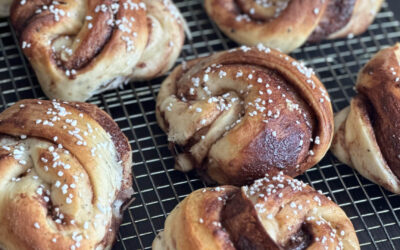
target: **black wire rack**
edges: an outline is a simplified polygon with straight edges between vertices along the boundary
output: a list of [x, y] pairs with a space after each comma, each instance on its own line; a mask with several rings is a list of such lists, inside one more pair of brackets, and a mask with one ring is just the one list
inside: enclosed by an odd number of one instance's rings
[[[125, 214], [114, 249], [151, 249], [152, 242], [158, 232], [163, 229], [165, 219], [170, 211], [192, 191], [204, 187], [204, 183], [194, 173], [184, 174], [173, 169], [174, 159], [168, 149], [167, 137], [157, 125], [155, 117], [155, 100], [163, 77], [149, 82], [130, 83], [122, 89], [109, 91], [91, 98], [89, 102], [98, 105], [111, 115], [129, 139], [133, 150], [133, 164], [135, 200]], [[355, 227], [362, 249], [400, 249], [400, 197], [384, 190], [380, 187], [368, 181], [328, 153], [321, 162], [299, 178], [331, 197], [348, 215]], [[400, 25], [385, 3], [375, 21], [363, 35], [346, 39], [324, 42], [320, 44], [308, 44], [290, 54], [314, 69], [328, 90], [331, 97], [334, 110], [338, 111], [348, 105], [351, 97], [355, 95], [354, 84], [359, 70], [375, 52], [400, 40]], [[17, 44], [15, 35], [7, 19], [0, 19], [0, 110], [3, 110], [18, 100], [26, 98], [45, 98], [43, 93], [32, 70]], [[223, 35], [205, 13], [201, 0], [174, 0], [187, 20], [193, 39], [185, 43], [182, 54], [177, 63], [210, 54], [214, 52], [238, 46]]]

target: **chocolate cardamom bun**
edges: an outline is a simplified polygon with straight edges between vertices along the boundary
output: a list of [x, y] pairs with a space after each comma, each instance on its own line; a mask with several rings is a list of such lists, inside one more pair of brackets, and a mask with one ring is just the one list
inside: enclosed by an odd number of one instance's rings
[[48, 97], [71, 101], [83, 101], [98, 93], [117, 87], [131, 80], [147, 80], [161, 75], [168, 71], [174, 64], [183, 46], [185, 21], [171, 0], [97, 0], [93, 1], [77, 0], [54, 1], [50, 0], [34, 0], [26, 1], [14, 0], [11, 10], [11, 22], [17, 32], [23, 52], [29, 60], [37, 76], [43, 90]]
[[356, 250], [360, 248], [352, 223], [340, 207], [325, 196], [302, 182], [283, 175], [278, 175], [256, 180], [254, 184], [240, 188], [232, 186], [224, 186], [213, 188], [207, 188], [195, 191], [178, 204], [167, 218], [164, 229], [153, 242], [153, 250], [213, 249], [217, 250], [266, 249], [270, 250], [291, 249], [331, 249]]
[[338, 113], [335, 117], [335, 138], [331, 149], [338, 159], [348, 165], [353, 167], [362, 175], [368, 179], [382, 186], [388, 190], [395, 193], [400, 193], [400, 108], [400, 44], [382, 50], [375, 55], [363, 68], [359, 73], [356, 86], [358, 93], [352, 100], [350, 106]]
[[105, 112], [91, 104], [36, 100], [24, 100], [18, 102], [0, 114], [0, 249], [9, 250], [50, 249], [111, 249], [121, 222], [123, 212], [133, 193], [131, 170], [131, 150], [128, 141], [116, 124]]
[[209, 15], [216, 23], [225, 34], [238, 43], [251, 46], [261, 43], [266, 46], [279, 49], [285, 52], [289, 52], [299, 47], [307, 41], [314, 42], [318, 42], [325, 39], [332, 39], [362, 34], [373, 21], [384, 0], [205, 0], [205, 8]]
[[176, 68], [162, 84], [156, 103], [156, 114], [159, 125], [167, 134], [171, 145], [180, 145], [184, 151], [176, 156], [176, 168], [183, 171], [195, 169], [207, 179], [211, 179], [221, 184], [244, 185], [264, 176], [282, 171], [287, 175], [295, 176], [300, 174], [317, 163], [324, 156], [330, 145], [333, 134], [333, 112], [327, 92], [312, 71], [288, 56], [275, 50], [271, 50], [260, 45], [256, 48], [243, 47], [188, 62]]

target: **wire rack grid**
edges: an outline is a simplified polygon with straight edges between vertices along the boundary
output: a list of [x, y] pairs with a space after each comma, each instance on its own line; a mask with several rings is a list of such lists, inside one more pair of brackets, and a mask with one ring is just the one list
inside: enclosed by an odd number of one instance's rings
[[[125, 213], [114, 249], [151, 249], [151, 244], [157, 233], [162, 230], [168, 213], [183, 199], [194, 190], [204, 187], [205, 183], [198, 179], [194, 173], [184, 174], [173, 169], [174, 159], [168, 149], [167, 137], [157, 125], [155, 117], [155, 99], [163, 79], [162, 77], [149, 82], [130, 83], [122, 89], [109, 91], [91, 98], [89, 102], [97, 105], [106, 110], [114, 119], [129, 139], [133, 150], [133, 166], [135, 195], [136, 199]], [[352, 169], [338, 162], [329, 152], [318, 165], [312, 168], [299, 178], [308, 183], [328, 196], [341, 206], [354, 224], [362, 249], [400, 249], [400, 197], [389, 192], [363, 178]], [[313, 67], [330, 94], [334, 110], [338, 111], [348, 105], [351, 97], [355, 95], [354, 85], [358, 71], [375, 52], [400, 40], [400, 32], [399, 23], [385, 4], [375, 21], [363, 35], [352, 38], [324, 42], [320, 44], [308, 44], [293, 52], [292, 56], [305, 62], [308, 66]], [[0, 19], [0, 109], [3, 110], [18, 100], [26, 98], [46, 98], [41, 90], [34, 73], [17, 45], [15, 34], [7, 19]], [[185, 43], [181, 56], [177, 63], [199, 57], [208, 55], [214, 52], [238, 46], [223, 35], [204, 12], [201, 0], [174, 0], [188, 22], [193, 39]]]

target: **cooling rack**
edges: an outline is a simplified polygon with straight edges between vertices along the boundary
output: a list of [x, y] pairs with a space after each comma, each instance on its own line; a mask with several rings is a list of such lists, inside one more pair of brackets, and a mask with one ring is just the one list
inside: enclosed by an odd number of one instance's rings
[[[88, 100], [107, 111], [115, 120], [128, 138], [133, 149], [133, 166], [135, 195], [136, 199], [125, 213], [114, 249], [151, 249], [152, 242], [158, 232], [163, 229], [165, 219], [171, 210], [192, 191], [204, 187], [205, 183], [198, 179], [194, 173], [184, 174], [173, 169], [174, 159], [168, 149], [167, 137], [157, 125], [155, 117], [155, 99], [163, 78], [159, 78], [149, 82], [130, 83], [122, 89], [109, 91]], [[400, 249], [400, 197], [389, 192], [363, 178], [353, 170], [342, 164], [334, 157], [329, 152], [321, 162], [299, 178], [331, 197], [349, 216], [355, 227], [362, 249]], [[293, 52], [292, 56], [305, 62], [308, 66], [313, 67], [330, 94], [335, 112], [347, 106], [351, 97], [355, 95], [354, 85], [358, 71], [375, 52], [400, 40], [400, 31], [399, 24], [385, 3], [382, 10], [378, 15], [376, 20], [362, 36], [339, 40], [324, 42], [320, 44], [309, 44]], [[31, 68], [17, 45], [15, 35], [7, 19], [0, 19], [0, 111], [18, 100], [26, 98], [45, 98], [43, 93]], [[187, 20], [193, 39], [185, 43], [182, 54], [177, 63], [199, 57], [208, 55], [214, 52], [238, 46], [224, 36], [211, 21], [203, 10], [202, 0], [174, 0]]]

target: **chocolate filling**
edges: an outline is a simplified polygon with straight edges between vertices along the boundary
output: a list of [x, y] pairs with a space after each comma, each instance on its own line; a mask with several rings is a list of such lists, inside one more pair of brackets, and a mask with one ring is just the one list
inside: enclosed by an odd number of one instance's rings
[[[360, 105], [360, 109], [366, 111], [369, 119], [370, 119], [375, 135], [375, 137], [383, 156], [390, 168], [397, 177], [400, 178], [400, 160], [399, 156], [400, 148], [400, 118], [396, 114], [400, 107], [397, 99], [392, 95], [386, 95], [387, 91], [383, 90], [381, 91], [373, 91], [370, 93], [362, 93], [358, 95], [356, 105]], [[383, 84], [378, 84], [378, 86], [383, 86], [383, 88], [387, 88], [387, 86]], [[368, 94], [368, 98], [364, 96]], [[362, 89], [358, 91], [363, 91]], [[377, 97], [372, 97], [373, 95]], [[379, 101], [379, 103], [375, 102]]]
[[222, 224], [230, 236], [230, 238], [236, 249], [240, 250], [244, 249], [249, 250], [264, 249], [266, 250], [283, 249], [271, 239], [259, 220], [256, 212], [251, 201], [241, 195], [241, 190], [237, 190], [227, 201], [225, 206], [221, 213]]
[[244, 249], [249, 250], [263, 250], [261, 249], [270, 250], [284, 249], [293, 250], [299, 250], [306, 249], [311, 243], [311, 237], [309, 232], [307, 229], [307, 224], [303, 223], [299, 230], [294, 234], [290, 238], [284, 245], [280, 245], [273, 240], [268, 234], [261, 223], [252, 202], [241, 193], [241, 190], [237, 190], [227, 201], [225, 206], [221, 213], [222, 225], [229, 234], [232, 241], [236, 249], [240, 250]]
[[310, 245], [312, 241], [311, 236], [309, 230], [308, 232], [307, 224], [303, 223], [299, 230], [294, 234], [293, 234], [283, 248], [289, 250], [301, 250], [305, 249]]
[[352, 15], [356, 0], [330, 0], [326, 10], [320, 22], [308, 39], [309, 42], [319, 42], [327, 37], [331, 34], [343, 28], [350, 20]]

